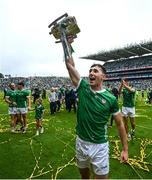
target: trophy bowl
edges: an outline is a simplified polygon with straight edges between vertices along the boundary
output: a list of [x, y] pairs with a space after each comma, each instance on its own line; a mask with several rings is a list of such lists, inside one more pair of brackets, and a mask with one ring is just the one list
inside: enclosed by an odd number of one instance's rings
[[76, 38], [76, 35], [80, 32], [80, 28], [79, 28], [76, 20], [74, 16], [68, 16], [67, 12], [66, 14], [65, 14], [58, 18], [49, 25], [50, 28], [51, 26], [51, 31], [49, 32], [50, 36], [52, 33], [53, 35], [56, 39], [61, 39], [61, 28], [63, 28], [67, 37], [70, 36], [74, 38]]

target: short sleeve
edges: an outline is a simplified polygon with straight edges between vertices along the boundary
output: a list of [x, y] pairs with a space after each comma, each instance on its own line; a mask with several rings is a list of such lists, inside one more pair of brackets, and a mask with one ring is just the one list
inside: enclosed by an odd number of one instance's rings
[[77, 89], [78, 93], [81, 89], [86, 88], [87, 88], [89, 84], [88, 83], [86, 80], [82, 79], [80, 79], [80, 80], [77, 87]]
[[120, 111], [117, 99], [115, 98], [113, 102], [112, 108], [111, 111], [112, 109], [112, 114], [115, 115], [120, 112]]
[[10, 91], [7, 91], [6, 94], [6, 96], [10, 96]]
[[25, 92], [26, 97], [27, 96], [31, 95], [30, 94], [30, 93], [27, 89]]

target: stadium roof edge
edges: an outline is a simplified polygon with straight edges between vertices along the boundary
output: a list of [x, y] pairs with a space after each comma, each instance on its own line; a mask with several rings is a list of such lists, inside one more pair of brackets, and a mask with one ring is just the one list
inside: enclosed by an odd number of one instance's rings
[[109, 51], [105, 51], [103, 50], [100, 52], [93, 54], [82, 57], [79, 58], [83, 59], [96, 60], [100, 61], [107, 62], [111, 60], [118, 61], [116, 60], [132, 58], [136, 57], [140, 57], [146, 55], [146, 56], [151, 55], [152, 55], [152, 41], [150, 40], [148, 41], [142, 41], [141, 43], [137, 44], [138, 43], [127, 45], [124, 47], [116, 49], [113, 49]]

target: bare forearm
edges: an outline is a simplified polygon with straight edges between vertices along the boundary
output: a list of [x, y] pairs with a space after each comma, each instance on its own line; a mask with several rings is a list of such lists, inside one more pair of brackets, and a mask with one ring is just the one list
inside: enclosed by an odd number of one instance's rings
[[120, 162], [127, 162], [128, 158], [128, 146], [126, 133], [125, 128], [123, 122], [122, 116], [121, 113], [118, 113], [118, 114], [113, 117], [115, 117], [115, 121], [118, 131], [121, 141], [123, 147], [122, 148], [121, 154], [120, 157]]
[[134, 92], [134, 89], [129, 86], [125, 84], [124, 86], [128, 91], [133, 92]]
[[31, 108], [31, 100], [29, 96], [27, 99], [28, 108]]
[[75, 87], [76, 86], [77, 86], [80, 79], [80, 76], [78, 72], [75, 68], [75, 64], [73, 60], [73, 58], [69, 58], [71, 59], [67, 59], [65, 63], [69, 74], [70, 78], [72, 81]]
[[66, 59], [65, 63], [67, 68], [71, 65], [71, 66], [75, 67], [75, 64], [73, 58], [68, 58], [70, 59]]
[[6, 97], [5, 100], [6, 103], [11, 104], [13, 102], [9, 100], [10, 99]]
[[126, 133], [123, 122], [121, 122], [118, 124], [117, 125], [118, 132], [121, 140], [122, 146], [123, 144], [123, 149], [124, 151], [128, 151], [128, 146]]
[[121, 112], [120, 114], [119, 112], [118, 114], [114, 116], [116, 125], [118, 130], [119, 135], [121, 140], [121, 142], [123, 146], [123, 150], [126, 150], [127, 152], [128, 148], [127, 137], [126, 132], [123, 121], [122, 116]]

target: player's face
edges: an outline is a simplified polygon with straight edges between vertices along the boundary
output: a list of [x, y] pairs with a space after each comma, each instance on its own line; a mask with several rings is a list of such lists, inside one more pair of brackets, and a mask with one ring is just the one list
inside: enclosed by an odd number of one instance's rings
[[89, 71], [89, 80], [90, 86], [100, 86], [104, 79], [105, 79], [105, 75], [102, 71], [100, 67], [96, 66], [95, 67], [91, 67]]
[[23, 88], [23, 86], [21, 85], [19, 85], [17, 86], [18, 90], [22, 90]]
[[13, 83], [11, 83], [10, 88], [13, 90], [15, 90], [15, 84]]

